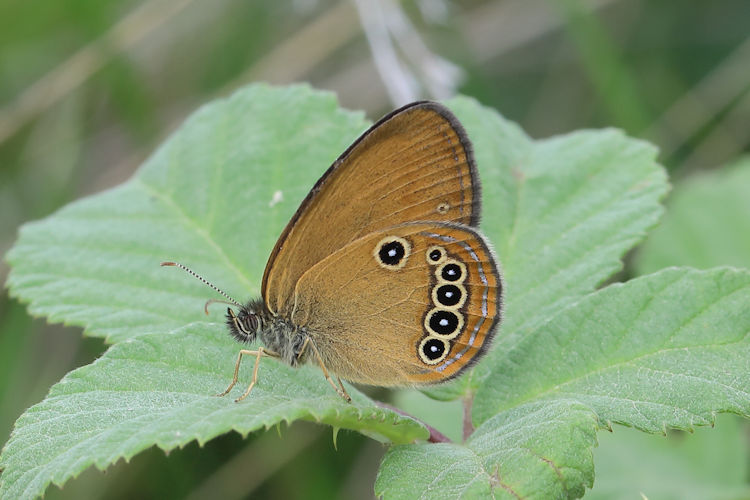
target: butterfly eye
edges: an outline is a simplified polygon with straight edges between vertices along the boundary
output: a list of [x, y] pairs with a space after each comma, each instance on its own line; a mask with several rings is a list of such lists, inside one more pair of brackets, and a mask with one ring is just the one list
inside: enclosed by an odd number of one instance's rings
[[449, 350], [449, 346], [447, 342], [441, 339], [433, 337], [426, 337], [420, 344], [418, 348], [418, 353], [423, 362], [430, 365], [436, 364], [443, 360], [446, 357]]
[[383, 239], [377, 244], [373, 253], [376, 260], [381, 266], [391, 270], [394, 270], [403, 268], [410, 254], [411, 246], [409, 242], [403, 238], [394, 236], [390, 236]]
[[231, 308], [227, 308], [227, 323], [231, 334], [238, 342], [251, 342], [255, 340], [260, 322], [259, 317], [254, 313], [242, 307], [237, 315]]
[[434, 265], [440, 264], [444, 260], [446, 256], [446, 252], [444, 248], [439, 246], [432, 246], [427, 249], [426, 254], [426, 258], [428, 263]]
[[443, 202], [438, 205], [436, 210], [439, 214], [444, 215], [448, 213], [450, 209], [450, 204], [446, 202]]
[[436, 274], [439, 280], [447, 282], [458, 282], [460, 283], [464, 281], [466, 276], [466, 268], [464, 264], [458, 261], [451, 259], [439, 267]]

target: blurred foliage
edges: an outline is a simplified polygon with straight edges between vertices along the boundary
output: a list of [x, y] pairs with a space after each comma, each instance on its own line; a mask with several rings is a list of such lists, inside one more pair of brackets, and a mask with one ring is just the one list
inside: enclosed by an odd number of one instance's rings
[[738, 439], [746, 429], [746, 422], [732, 415], [720, 415], [717, 419], [716, 428], [699, 428], [693, 434], [676, 431], [669, 432], [666, 440], [631, 429], [616, 426], [612, 434], [599, 433], [600, 448], [595, 452], [596, 481], [593, 490], [584, 498], [613, 500], [643, 498], [668, 500], [741, 499], [750, 497], [750, 487], [747, 482], [750, 449], [748, 439]]
[[686, 178], [676, 186], [668, 204], [668, 209], [658, 228], [651, 232], [636, 257], [634, 268], [638, 274], [647, 274], [668, 266], [690, 266], [703, 269], [723, 265], [750, 268], [750, 178], [750, 157], [746, 157], [736, 163], [717, 170], [697, 173]]
[[[313, 86], [336, 91], [345, 107], [366, 110], [372, 119], [394, 107], [378, 74], [354, 4], [329, 0], [282, 0], [274, 2], [167, 0], [101, 2], [94, 0], [61, 0], [46, 3], [0, 0], [0, 253], [9, 249], [22, 222], [45, 216], [72, 199], [110, 187], [128, 178], [141, 161], [196, 107], [249, 81], [309, 81]], [[750, 40], [747, 28], [750, 3], [740, 0], [670, 2], [663, 0], [497, 0], [408, 0], [402, 6], [427, 47], [465, 71], [459, 91], [496, 108], [536, 138], [583, 128], [614, 126], [655, 143], [662, 151], [661, 161], [671, 170], [676, 192], [686, 174], [724, 166], [749, 149], [750, 137]], [[336, 452], [329, 435], [313, 425], [295, 425], [276, 438], [271, 432], [244, 440], [227, 435], [200, 449], [193, 444], [166, 457], [156, 450], [137, 456], [130, 465], [119, 464], [104, 474], [90, 469], [62, 491], [49, 490], [49, 498], [141, 496], [182, 498], [193, 492], [228, 498], [254, 494], [269, 498], [363, 498], [371, 495], [375, 469], [384, 450], [354, 433], [340, 433]], [[82, 339], [78, 330], [29, 319], [24, 307], [0, 297], [0, 434], [5, 442], [14, 420], [26, 407], [42, 399], [50, 385], [73, 367], [85, 365], [106, 348], [98, 339]], [[606, 483], [606, 467], [597, 463], [600, 481]], [[1, 262], [0, 277], [4, 281], [8, 266]]]

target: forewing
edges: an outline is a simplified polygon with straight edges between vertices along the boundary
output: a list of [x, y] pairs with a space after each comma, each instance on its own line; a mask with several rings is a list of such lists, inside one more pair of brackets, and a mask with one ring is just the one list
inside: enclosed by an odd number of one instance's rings
[[383, 118], [365, 133], [334, 163], [313, 188], [283, 232], [269, 258], [263, 278], [262, 293], [270, 310], [283, 316], [288, 315], [295, 284], [306, 270], [351, 242], [378, 230], [406, 222], [424, 220], [449, 221], [476, 226], [479, 215], [479, 185], [470, 144], [463, 129], [451, 112], [441, 105], [431, 102], [418, 102], [400, 109]]

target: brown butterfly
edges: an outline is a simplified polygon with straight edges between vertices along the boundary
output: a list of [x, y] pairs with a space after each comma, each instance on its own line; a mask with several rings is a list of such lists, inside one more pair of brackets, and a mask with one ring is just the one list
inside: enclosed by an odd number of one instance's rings
[[[502, 283], [497, 261], [486, 238], [477, 229], [480, 213], [480, 185], [470, 142], [461, 124], [447, 108], [435, 102], [422, 101], [409, 104], [385, 116], [354, 142], [319, 179], [283, 231], [271, 253], [264, 273], [260, 297], [242, 305], [229, 298], [239, 311], [227, 310], [227, 323], [231, 334], [239, 341], [250, 342], [259, 337], [265, 347], [239, 351], [232, 382], [221, 395], [227, 394], [236, 383], [243, 354], [257, 357], [251, 384], [237, 401], [244, 399], [256, 383], [260, 356], [277, 357], [293, 367], [309, 361], [318, 364], [329, 382], [344, 399], [351, 400], [340, 379], [376, 386], [416, 386], [446, 381], [466, 370], [487, 351], [501, 317]], [[336, 385], [328, 372], [339, 377]], [[180, 264], [164, 262], [191, 271]]]

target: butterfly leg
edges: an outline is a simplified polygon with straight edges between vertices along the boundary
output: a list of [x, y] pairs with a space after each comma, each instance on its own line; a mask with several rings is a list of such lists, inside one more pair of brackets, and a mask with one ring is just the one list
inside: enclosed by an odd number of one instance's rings
[[298, 355], [298, 359], [302, 355], [309, 344], [321, 368], [326, 379], [338, 394], [349, 403], [351, 402], [351, 396], [348, 394], [339, 377], [339, 386], [337, 386], [331, 377], [314, 342], [313, 343], [309, 337], [306, 338]]
[[[348, 395], [348, 393], [346, 393], [346, 391], [344, 387], [341, 379], [337, 375], [337, 380], [342, 392]], [[349, 399], [351, 399], [350, 397]]]
[[252, 355], [256, 357], [256, 360], [253, 372], [253, 377], [249, 386], [243, 395], [236, 399], [235, 402], [239, 402], [249, 395], [257, 380], [259, 361], [262, 356], [273, 357], [279, 357], [279, 355], [273, 351], [271, 351], [259, 346], [258, 350], [240, 350], [236, 363], [232, 382], [230, 384], [224, 392], [216, 395], [218, 397], [222, 397], [229, 393], [236, 384], [238, 380], [239, 369], [243, 355]]

